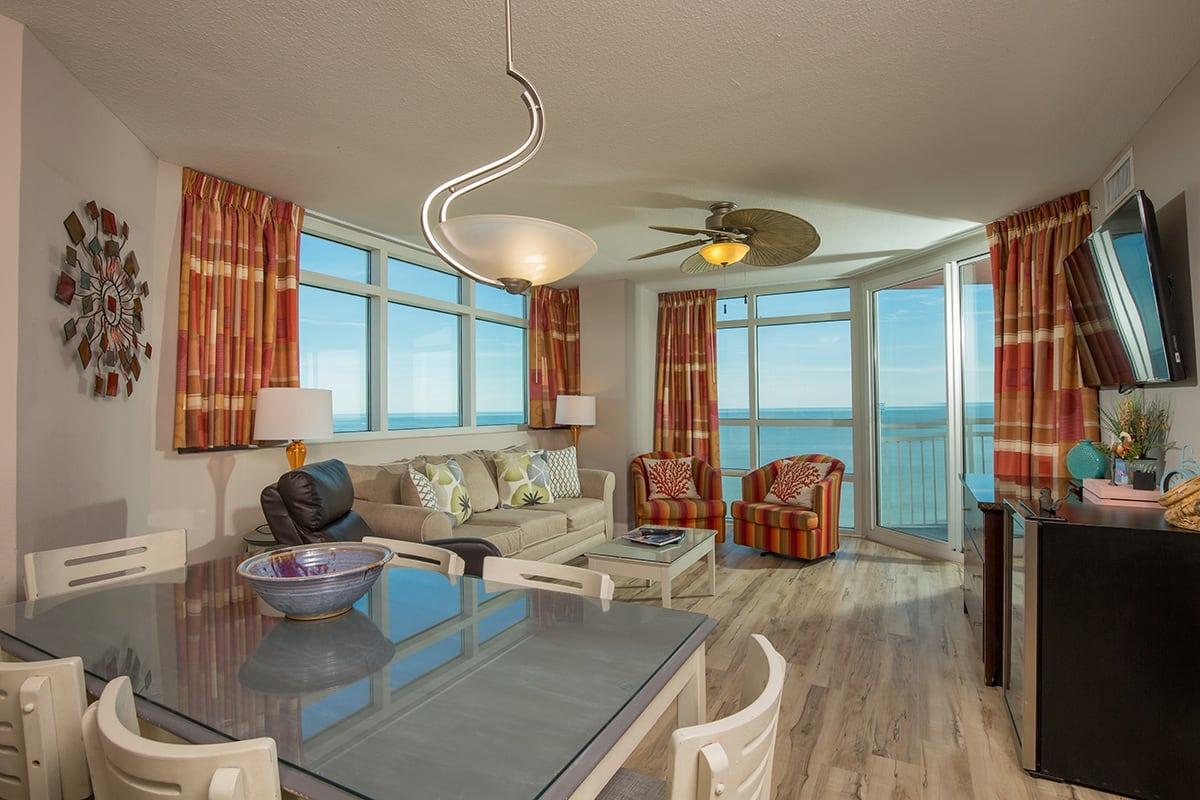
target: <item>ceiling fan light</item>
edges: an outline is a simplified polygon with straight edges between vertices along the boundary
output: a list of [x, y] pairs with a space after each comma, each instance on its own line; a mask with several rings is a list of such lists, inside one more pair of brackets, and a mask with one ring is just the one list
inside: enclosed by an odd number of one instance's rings
[[741, 261], [750, 250], [749, 246], [741, 242], [729, 241], [717, 241], [708, 244], [701, 248], [699, 254], [712, 265], [726, 266]]
[[510, 291], [520, 286], [539, 285], [561, 280], [577, 270], [597, 252], [597, 245], [590, 237], [578, 230], [556, 222], [537, 218], [500, 214], [478, 214], [447, 218], [434, 229], [444, 245], [457, 260], [470, 266], [471, 270], [487, 280], [501, 283]]

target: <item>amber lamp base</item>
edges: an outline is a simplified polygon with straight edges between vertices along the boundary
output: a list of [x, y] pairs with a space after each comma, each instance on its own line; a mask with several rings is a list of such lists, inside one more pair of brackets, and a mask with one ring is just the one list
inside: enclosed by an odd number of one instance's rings
[[305, 464], [307, 453], [307, 448], [303, 441], [299, 440], [292, 440], [286, 449], [286, 456], [291, 469], [295, 470], [301, 467]]

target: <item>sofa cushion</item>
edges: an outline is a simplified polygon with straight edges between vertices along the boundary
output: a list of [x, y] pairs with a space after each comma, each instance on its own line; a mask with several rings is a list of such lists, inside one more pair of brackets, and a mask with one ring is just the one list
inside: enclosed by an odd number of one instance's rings
[[[444, 463], [426, 463], [424, 471], [436, 495], [438, 509], [454, 518], [455, 527], [464, 523], [471, 517], [473, 512], [471, 496], [466, 486], [462, 470], [456, 459], [452, 458]], [[423, 487], [418, 487], [419, 493]], [[418, 485], [414, 479], [414, 486]]]
[[811, 510], [795, 506], [761, 502], [749, 502], [737, 501], [732, 504], [732, 514], [734, 518], [760, 525], [791, 530], [808, 530], [819, 527], [819, 519], [817, 513]]
[[567, 516], [561, 513], [523, 509], [497, 509], [478, 515], [472, 521], [481, 525], [498, 525], [506, 527], [519, 527], [522, 549], [567, 532]]
[[491, 510], [499, 504], [499, 498], [495, 481], [480, 455], [476, 451], [456, 454], [423, 456], [418, 459], [422, 464], [427, 463], [444, 463], [450, 459], [457, 461], [463, 473], [465, 486], [471, 497], [473, 509], [477, 512]]
[[666, 521], [688, 519], [702, 519], [725, 516], [725, 504], [723, 500], [713, 500], [685, 498], [681, 499], [651, 500], [643, 503], [641, 508], [643, 518], [647, 520]]
[[539, 505], [526, 509], [538, 512], [553, 512], [565, 515], [567, 519], [567, 531], [573, 531], [580, 530], [596, 523], [604, 521], [606, 514], [606, 509], [604, 501], [590, 498], [564, 498], [551, 503]]
[[390, 465], [355, 465], [347, 464], [346, 467], [352, 481], [355, 498], [380, 503], [399, 504], [404, 502], [402, 496], [403, 482], [408, 479], [406, 467], [402, 472]]
[[506, 526], [500, 524], [488, 525], [479, 523], [489, 514], [485, 513], [473, 516], [470, 522], [459, 526], [453, 530], [454, 537], [472, 537], [484, 539], [495, 545], [504, 557], [511, 557], [519, 554], [522, 548], [521, 541], [521, 532], [518, 527]]
[[550, 488], [549, 468], [542, 450], [531, 450], [520, 452], [499, 451], [494, 455], [493, 462], [496, 470], [500, 509], [506, 509], [540, 505], [551, 502], [555, 499]]

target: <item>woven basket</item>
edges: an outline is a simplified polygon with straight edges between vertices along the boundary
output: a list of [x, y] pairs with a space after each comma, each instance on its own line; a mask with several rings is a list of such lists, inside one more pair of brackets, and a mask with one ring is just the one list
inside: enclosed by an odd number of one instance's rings
[[1166, 508], [1165, 518], [1170, 524], [1187, 529], [1200, 532], [1200, 477], [1195, 477], [1174, 488], [1159, 498], [1158, 502]]

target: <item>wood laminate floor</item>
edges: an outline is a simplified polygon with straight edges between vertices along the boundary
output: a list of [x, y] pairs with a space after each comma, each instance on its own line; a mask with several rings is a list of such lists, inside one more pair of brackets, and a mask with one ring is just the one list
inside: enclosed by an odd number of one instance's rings
[[[708, 640], [707, 666], [709, 718], [736, 710], [741, 664], [751, 633], [764, 633], [789, 662], [776, 751], [775, 778], [777, 800], [909, 798], [996, 800], [1097, 800], [1116, 796], [1094, 790], [1030, 778], [1018, 766], [1014, 739], [999, 690], [982, 685], [979, 656], [962, 608], [959, 565], [926, 559], [862, 539], [844, 537], [838, 557], [810, 564], [771, 556], [732, 544], [718, 545], [718, 592], [707, 598], [707, 571], [702, 563], [676, 580], [674, 606], [706, 613], [721, 623]], [[631, 758], [628, 768], [666, 778], [668, 738], [675, 720], [672, 713]], [[617, 599], [658, 602], [658, 588], [642, 589], [618, 578]]]

